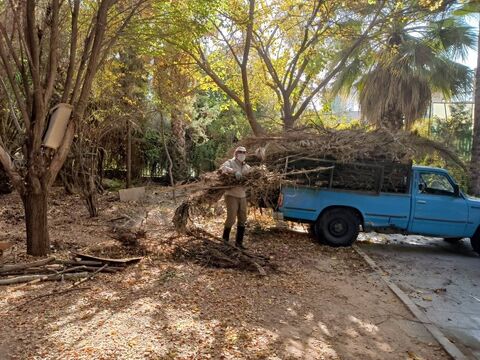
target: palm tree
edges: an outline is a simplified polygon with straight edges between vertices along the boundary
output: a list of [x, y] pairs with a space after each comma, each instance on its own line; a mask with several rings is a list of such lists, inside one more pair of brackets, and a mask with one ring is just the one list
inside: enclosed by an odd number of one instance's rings
[[386, 127], [394, 129], [409, 129], [415, 120], [423, 116], [427, 111], [433, 92], [440, 92], [447, 98], [460, 95], [471, 88], [472, 72], [468, 67], [454, 61], [458, 57], [464, 57], [468, 48], [474, 47], [476, 37], [474, 31], [460, 18], [450, 16], [420, 24], [394, 24], [369, 50], [368, 55], [362, 59], [359, 57], [350, 63], [338, 78], [334, 87], [334, 91], [357, 89], [363, 118], [377, 127]]

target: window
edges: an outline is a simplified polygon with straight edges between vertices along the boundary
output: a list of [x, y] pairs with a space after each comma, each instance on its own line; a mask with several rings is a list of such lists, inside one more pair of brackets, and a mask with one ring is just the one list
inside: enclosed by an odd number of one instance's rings
[[446, 175], [442, 174], [434, 173], [420, 173], [420, 186], [419, 191], [422, 193], [432, 194], [439, 195], [454, 195], [455, 191], [453, 186]]

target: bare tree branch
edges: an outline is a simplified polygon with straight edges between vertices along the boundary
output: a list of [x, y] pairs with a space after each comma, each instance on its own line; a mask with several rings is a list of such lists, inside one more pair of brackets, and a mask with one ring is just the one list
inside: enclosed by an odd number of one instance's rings
[[72, 18], [70, 47], [69, 62], [64, 88], [61, 101], [64, 103], [68, 101], [69, 95], [72, 85], [73, 77], [73, 73], [75, 68], [77, 47], [78, 37], [78, 22], [79, 12], [80, 0], [73, 0]]
[[283, 78], [282, 83], [285, 88], [289, 86], [286, 84], [289, 74], [292, 74], [300, 57], [306, 49], [310, 46], [309, 44], [315, 36], [310, 39], [309, 38], [310, 31], [310, 27], [317, 16], [317, 15], [320, 10], [323, 1], [317, 0], [313, 8], [312, 13], [308, 19], [305, 25], [303, 37], [299, 49], [288, 66]]
[[0, 56], [4, 65], [5, 70], [7, 74], [8, 79], [13, 91], [19, 108], [22, 114], [25, 124], [27, 131], [29, 130], [30, 126], [30, 121], [25, 102], [22, 99], [21, 93], [17, 83], [15, 80], [14, 73], [12, 66], [9, 60], [5, 49], [3, 45], [3, 40], [2, 42], [0, 38]]
[[44, 102], [45, 106], [48, 106], [50, 99], [52, 95], [55, 81], [57, 74], [58, 50], [59, 20], [59, 0], [52, 0], [52, 19], [50, 27], [50, 42], [49, 61], [47, 70], [46, 75], [45, 87]]
[[84, 41], [84, 46], [83, 51], [79, 65], [76, 74], [76, 78], [74, 88], [70, 98], [70, 103], [74, 105], [77, 100], [77, 97], [82, 83], [83, 75], [85, 68], [91, 49], [93, 45], [95, 24], [96, 24], [96, 18], [92, 18], [89, 26], [89, 30], [87, 31], [87, 35]]
[[308, 105], [316, 94], [329, 83], [332, 78], [340, 71], [348, 60], [351, 55], [362, 43], [367, 37], [372, 28], [377, 24], [377, 20], [385, 3], [385, 0], [383, 0], [380, 4], [373, 18], [366, 29], [362, 34], [354, 43], [344, 54], [339, 62], [333, 69], [316, 87], [310, 94], [302, 103], [297, 111], [293, 116], [293, 120], [297, 120], [305, 110]]
[[1, 77], [0, 76], [0, 81], [1, 83], [7, 98], [10, 108], [11, 113], [14, 120], [14, 124], [16, 128], [19, 133], [23, 134], [23, 131], [20, 125], [15, 109], [15, 107], [11, 98], [8, 90], [5, 83]]
[[226, 44], [234, 58], [235, 61], [241, 68], [242, 64], [240, 60], [234, 50], [230, 42], [226, 37], [222, 30], [218, 27], [214, 21], [212, 21], [212, 23], [217, 30], [221, 36], [223, 40]]
[[0, 145], [0, 163], [2, 164], [5, 171], [9, 177], [12, 182], [14, 186], [20, 194], [24, 194], [25, 190], [25, 186], [23, 182], [22, 178], [18, 172], [17, 172], [9, 154], [6, 151], [2, 145]]

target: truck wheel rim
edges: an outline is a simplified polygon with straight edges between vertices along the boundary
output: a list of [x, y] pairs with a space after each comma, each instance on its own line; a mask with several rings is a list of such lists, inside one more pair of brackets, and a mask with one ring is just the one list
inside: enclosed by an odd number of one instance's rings
[[346, 222], [342, 219], [336, 219], [329, 223], [329, 231], [333, 236], [338, 237], [342, 236], [346, 234], [348, 230], [348, 226]]

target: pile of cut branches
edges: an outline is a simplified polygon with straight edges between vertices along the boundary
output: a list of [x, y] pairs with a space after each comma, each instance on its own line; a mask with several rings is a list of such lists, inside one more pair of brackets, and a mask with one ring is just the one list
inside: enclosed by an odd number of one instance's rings
[[190, 237], [188, 243], [175, 249], [174, 258], [181, 260], [185, 259], [194, 261], [204, 266], [219, 268], [232, 268], [249, 271], [257, 272], [264, 277], [269, 272], [274, 272], [278, 270], [277, 265], [271, 261], [268, 257], [253, 253], [222, 242], [221, 240], [209, 233], [199, 229], [187, 232]]
[[73, 279], [81, 279], [88, 278], [100, 272], [109, 273], [115, 273], [124, 270], [127, 265], [138, 262], [142, 258], [116, 259], [103, 258], [85, 254], [74, 253], [72, 260], [57, 259], [53, 257], [28, 263], [10, 264], [6, 264], [0, 267], [0, 285], [7, 285], [24, 283], [31, 284], [46, 281], [53, 281]]
[[427, 156], [437, 155], [448, 163], [466, 169], [465, 165], [455, 153], [442, 144], [410, 132], [381, 129], [370, 131], [361, 128], [355, 129], [329, 129], [322, 127], [309, 127], [288, 132], [277, 136], [255, 137], [245, 138], [241, 144], [246, 147], [248, 152], [247, 162], [251, 164], [261, 163], [266, 165], [269, 170], [283, 170], [286, 159], [309, 158], [313, 157], [345, 163], [363, 162], [396, 163], [410, 164], [412, 160], [422, 160]]
[[261, 204], [265, 206], [274, 207], [280, 187], [285, 175], [269, 171], [263, 166], [253, 166], [248, 174], [237, 180], [233, 174], [227, 174], [219, 172], [213, 172], [207, 173], [202, 176], [201, 181], [190, 187], [193, 189], [193, 194], [180, 205], [176, 210], [173, 218], [173, 222], [177, 231], [185, 231], [192, 213], [205, 215], [207, 211], [211, 206], [219, 201], [226, 190], [236, 186], [244, 186], [247, 190], [248, 198], [251, 204]]

